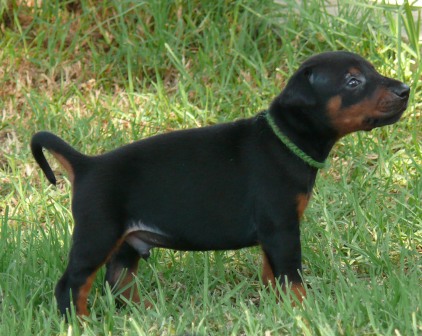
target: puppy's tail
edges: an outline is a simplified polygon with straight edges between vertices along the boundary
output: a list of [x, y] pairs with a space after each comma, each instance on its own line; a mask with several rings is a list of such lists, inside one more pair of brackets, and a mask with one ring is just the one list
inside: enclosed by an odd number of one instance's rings
[[44, 131], [36, 133], [32, 138], [30, 146], [33, 156], [51, 184], [56, 185], [56, 178], [50, 166], [43, 153], [43, 148], [47, 149], [59, 162], [65, 169], [69, 175], [70, 180], [73, 184], [75, 173], [75, 169], [83, 164], [83, 163], [88, 157], [77, 151], [59, 137], [49, 132]]

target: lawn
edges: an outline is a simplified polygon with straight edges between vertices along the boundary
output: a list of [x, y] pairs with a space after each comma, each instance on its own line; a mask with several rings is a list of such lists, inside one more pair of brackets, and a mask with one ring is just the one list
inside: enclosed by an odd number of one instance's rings
[[[0, 1], [0, 335], [396, 335], [422, 335], [422, 221], [421, 116], [422, 108], [421, 7], [386, 5], [365, 1], [343, 1], [329, 9], [323, 0], [288, 1], [278, 4], [272, 1], [206, 0], [176, 1], [82, 0], [76, 4], [69, 1]], [[119, 307], [109, 288], [103, 286], [104, 271], [100, 271], [90, 295], [91, 316], [80, 320], [72, 314], [68, 323], [59, 315], [54, 297], [54, 287], [66, 265], [73, 225], [70, 209], [70, 182], [55, 162], [58, 187], [50, 186], [33, 160], [29, 148], [30, 137], [38, 130], [51, 130], [85, 153], [98, 154], [132, 141], [172, 130], [204, 126], [251, 116], [266, 108], [301, 62], [313, 54], [330, 50], [349, 50], [360, 54], [370, 60], [382, 74], [405, 81], [412, 88], [409, 106], [400, 123], [367, 133], [362, 132], [342, 138], [330, 155], [330, 167], [320, 172], [311, 203], [306, 211], [302, 225], [304, 280], [309, 286], [306, 301], [294, 308], [289, 301], [276, 302], [274, 293], [265, 289], [261, 281], [261, 254], [259, 248], [223, 252], [185, 253], [156, 249], [148, 262], [141, 261], [135, 285], [153, 305], [149, 310], [131, 302]]]

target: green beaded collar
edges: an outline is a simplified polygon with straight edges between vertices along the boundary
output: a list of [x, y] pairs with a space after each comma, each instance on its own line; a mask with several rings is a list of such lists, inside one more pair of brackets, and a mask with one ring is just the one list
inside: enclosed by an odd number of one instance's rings
[[310, 166], [319, 169], [326, 167], [326, 162], [320, 162], [315, 160], [304, 152], [298, 147], [286, 136], [282, 133], [275, 123], [268, 110], [267, 112], [266, 110], [265, 115], [267, 121], [274, 133], [287, 148], [293, 153], [300, 158], [306, 163]]

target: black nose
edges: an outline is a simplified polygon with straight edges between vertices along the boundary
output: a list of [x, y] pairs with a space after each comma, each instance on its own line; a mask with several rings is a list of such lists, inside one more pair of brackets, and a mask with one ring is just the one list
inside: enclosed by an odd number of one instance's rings
[[401, 83], [397, 85], [393, 87], [392, 86], [392, 91], [398, 96], [402, 98], [407, 98], [409, 95], [410, 91], [410, 87], [403, 83]]

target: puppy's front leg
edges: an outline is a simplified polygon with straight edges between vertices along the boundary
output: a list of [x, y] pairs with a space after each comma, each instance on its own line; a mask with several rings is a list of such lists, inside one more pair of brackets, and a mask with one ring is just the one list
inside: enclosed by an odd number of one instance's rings
[[277, 281], [280, 284], [282, 289], [286, 292], [286, 288], [291, 286], [291, 290], [301, 303], [306, 294], [300, 275], [302, 270], [301, 263], [301, 250], [300, 237], [299, 222], [292, 223], [288, 226], [279, 227], [273, 232], [261, 236], [260, 240], [263, 251], [263, 273], [262, 275], [264, 284], [275, 286]]

